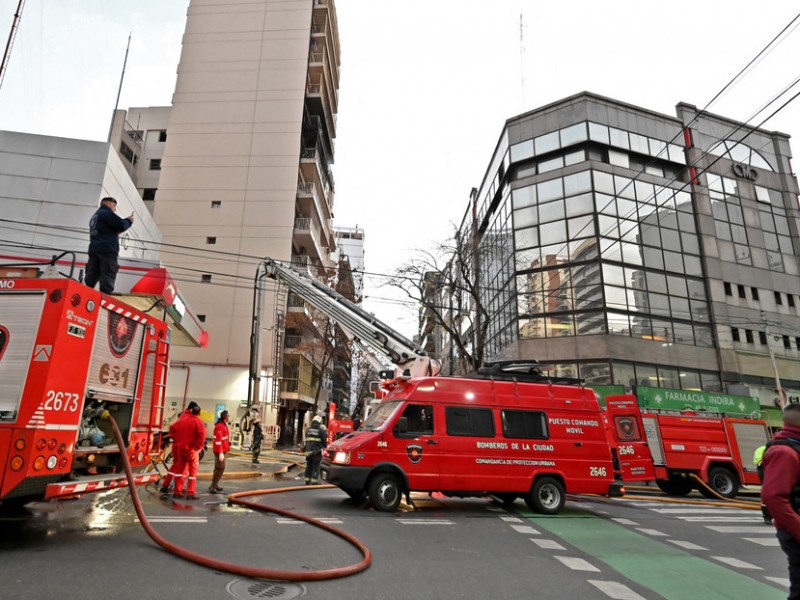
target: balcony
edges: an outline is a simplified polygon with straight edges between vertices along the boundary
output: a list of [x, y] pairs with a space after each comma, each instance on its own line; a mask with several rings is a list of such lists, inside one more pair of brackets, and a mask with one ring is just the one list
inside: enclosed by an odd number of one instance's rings
[[331, 213], [329, 205], [318, 196], [316, 185], [312, 182], [298, 181], [297, 193], [296, 194], [298, 209], [303, 215], [308, 215], [314, 222], [318, 224], [318, 230], [320, 235], [321, 245], [328, 248], [335, 248], [335, 238], [333, 234]]
[[316, 222], [310, 218], [295, 218], [294, 225], [294, 239], [296, 246], [314, 250], [307, 253], [313, 255], [320, 258], [327, 257], [328, 253], [321, 240], [320, 229]]
[[322, 151], [319, 142], [314, 146], [301, 148], [301, 169], [305, 180], [318, 180], [320, 183], [326, 198], [330, 198], [333, 192], [334, 186], [334, 180], [327, 155]]

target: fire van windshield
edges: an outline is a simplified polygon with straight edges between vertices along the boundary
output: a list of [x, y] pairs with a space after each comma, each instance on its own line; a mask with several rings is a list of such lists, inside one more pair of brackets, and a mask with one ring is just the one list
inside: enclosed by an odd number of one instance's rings
[[380, 404], [376, 409], [374, 409], [360, 429], [363, 431], [376, 431], [380, 430], [391, 416], [395, 409], [399, 406], [400, 402], [398, 401], [391, 401]]

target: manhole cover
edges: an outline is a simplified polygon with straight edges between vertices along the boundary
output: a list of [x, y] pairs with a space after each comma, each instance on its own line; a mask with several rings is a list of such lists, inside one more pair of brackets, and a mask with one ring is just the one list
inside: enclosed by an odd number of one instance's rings
[[231, 595], [240, 600], [267, 599], [272, 599], [289, 600], [301, 597], [306, 589], [302, 586], [297, 584], [243, 579], [239, 580], [235, 580], [228, 585], [228, 591]]

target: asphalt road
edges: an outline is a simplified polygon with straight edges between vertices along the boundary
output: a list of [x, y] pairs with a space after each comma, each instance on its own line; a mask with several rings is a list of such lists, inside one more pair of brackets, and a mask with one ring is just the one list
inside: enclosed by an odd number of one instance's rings
[[[257, 581], [203, 567], [174, 556], [154, 544], [139, 525], [127, 492], [117, 491], [60, 504], [37, 505], [31, 514], [0, 520], [0, 596], [14, 599], [79, 598], [158, 599], [343, 598], [358, 600], [426, 598], [673, 599], [784, 599], [788, 583], [784, 556], [776, 544], [773, 527], [762, 524], [759, 512], [714, 506], [697, 498], [696, 504], [624, 499], [570, 498], [565, 511], [554, 518], [531, 514], [520, 500], [508, 508], [488, 499], [452, 499], [424, 494], [413, 494], [414, 505], [396, 513], [379, 513], [353, 501], [336, 488], [315, 488], [261, 497], [267, 504], [321, 519], [360, 538], [370, 549], [374, 559], [368, 570], [343, 579], [289, 583]], [[173, 542], [204, 555], [229, 562], [304, 573], [358, 563], [362, 555], [350, 544], [316, 527], [272, 514], [266, 515], [227, 505], [224, 497], [204, 493], [198, 501], [162, 500], [153, 489], [144, 489], [141, 496], [149, 519], [158, 532]], [[297, 485], [297, 469], [279, 478], [223, 480], [226, 492]]]

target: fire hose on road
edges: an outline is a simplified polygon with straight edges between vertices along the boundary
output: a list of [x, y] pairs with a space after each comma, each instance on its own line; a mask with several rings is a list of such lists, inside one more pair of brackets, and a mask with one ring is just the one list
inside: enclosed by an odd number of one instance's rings
[[355, 547], [363, 557], [361, 561], [349, 566], [313, 571], [289, 571], [251, 567], [219, 560], [192, 552], [167, 540], [157, 533], [150, 524], [145, 514], [137, 491], [124, 440], [115, 420], [109, 415], [109, 420], [114, 431], [117, 443], [122, 450], [121, 454], [131, 496], [136, 512], [142, 526], [153, 541], [169, 552], [184, 559], [209, 568], [252, 578], [294, 582], [327, 580], [349, 576], [367, 569], [371, 563], [371, 553], [367, 546], [357, 538], [339, 529], [313, 518], [272, 507], [240, 499], [247, 496], [261, 495], [309, 488], [302, 486], [241, 492], [228, 496], [228, 502], [262, 512], [269, 512], [305, 522], [340, 537]]

